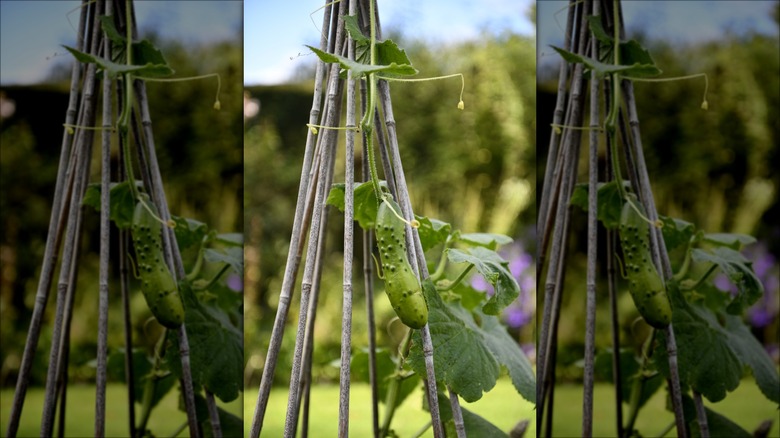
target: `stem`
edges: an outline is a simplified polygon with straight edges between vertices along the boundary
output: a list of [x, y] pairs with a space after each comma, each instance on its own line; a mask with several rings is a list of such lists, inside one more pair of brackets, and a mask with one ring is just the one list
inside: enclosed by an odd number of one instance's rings
[[685, 253], [685, 257], [682, 265], [676, 274], [673, 275], [672, 279], [678, 282], [684, 278], [690, 268], [691, 256], [692, 242], [688, 241], [687, 248]]
[[219, 279], [222, 275], [230, 269], [230, 265], [225, 264], [220, 270], [209, 282], [209, 283], [202, 289], [207, 290], [213, 286]]
[[412, 434], [412, 438], [418, 438], [422, 436], [427, 430], [431, 428], [432, 424], [430, 420], [422, 427], [413, 435]]
[[459, 99], [458, 108], [462, 110], [464, 109], [463, 97], [463, 93], [465, 89], [465, 79], [462, 73], [456, 73], [454, 74], [446, 75], [434, 77], [426, 78], [393, 78], [389, 77], [384, 79], [389, 82], [424, 82], [445, 79], [455, 77], [461, 77], [462, 86]]
[[694, 285], [688, 288], [685, 289], [689, 290], [694, 290], [698, 288], [718, 267], [718, 265], [713, 264], [697, 281]]
[[184, 277], [187, 281], [191, 282], [196, 279], [199, 274], [203, 264], [204, 252], [203, 242], [201, 242], [201, 246], [198, 252], [197, 258], [195, 264], [189, 273]]
[[707, 94], [708, 92], [708, 77], [706, 73], [698, 73], [694, 74], [674, 77], [666, 78], [632, 78], [632, 81], [639, 82], [667, 82], [681, 80], [698, 78], [699, 77], [703, 77], [705, 81], [705, 87], [703, 95], [703, 100], [701, 106], [702, 109], [707, 110], [708, 108]]
[[404, 358], [408, 355], [409, 350], [411, 346], [412, 330], [407, 329], [407, 332], [399, 348], [399, 359], [395, 377], [388, 383], [387, 393], [385, 403], [386, 408], [384, 421], [379, 436], [384, 438], [387, 434], [396, 408], [397, 407], [396, 402], [401, 381], [403, 380], [400, 374], [403, 369]]
[[168, 329], [164, 329], [155, 347], [154, 363], [149, 375], [148, 379], [144, 388], [144, 392], [142, 408], [141, 421], [137, 429], [138, 433], [143, 435], [146, 430], [146, 426], [151, 413], [153, 400], [157, 382], [159, 379], [157, 375], [157, 372], [160, 368], [161, 357], [167, 335]]
[[[124, 93], [123, 106], [123, 110], [118, 120], [117, 124], [124, 154], [126, 158], [125, 163], [127, 177], [129, 182], [132, 195], [135, 200], [139, 200], [139, 194], [135, 184], [135, 179], [132, 167], [132, 160], [130, 160], [128, 126], [133, 104], [133, 94], [132, 85], [133, 79], [132, 74], [127, 73], [123, 75], [123, 89]], [[126, 0], [125, 5], [126, 49], [126, 65], [132, 65], [132, 4], [130, 0]]]
[[180, 435], [184, 430], [187, 426], [187, 422], [185, 420], [171, 435], [171, 437], [176, 437]]
[[179, 82], [202, 79], [213, 77], [217, 77], [217, 89], [215, 98], [214, 109], [219, 110], [221, 107], [219, 97], [221, 89], [221, 76], [217, 73], [211, 73], [207, 74], [180, 78], [148, 78], [144, 77], [143, 80], [147, 82]]
[[662, 438], [666, 436], [675, 426], [675, 422], [673, 421], [672, 421], [664, 428], [658, 436], [658, 438]]
[[447, 263], [447, 259], [446, 255], [449, 243], [450, 243], [449, 236], [444, 245], [443, 251], [436, 269], [429, 277], [434, 283], [438, 281], [443, 275], [445, 271]]
[[442, 292], [451, 290], [460, 283], [471, 270], [475, 265], [471, 264], [463, 270], [457, 278], [448, 285], [442, 288], [437, 288], [438, 291]]
[[[381, 192], [376, 163], [373, 142], [373, 128], [370, 124], [363, 127], [365, 135], [366, 147], [368, 152], [368, 156], [370, 175], [372, 184], [377, 202], [377, 206], [381, 201]], [[370, 96], [369, 99], [369, 108], [366, 114], [367, 114], [373, 106], [373, 102]], [[372, 94], [369, 91], [369, 96]]]
[[[375, 109], [376, 87], [377, 81], [375, 73], [370, 73], [368, 76], [369, 88], [367, 110], [361, 122], [361, 128], [366, 129], [370, 128], [374, 115]], [[370, 34], [370, 65], [376, 65], [376, 30], [375, 7], [375, 0], [369, 0], [369, 12]], [[370, 131], [366, 133], [370, 137], [371, 133]], [[374, 172], [372, 175], [372, 179], [375, 174]], [[377, 190], [377, 197], [379, 193]]]
[[655, 329], [651, 329], [650, 335], [643, 347], [642, 352], [642, 363], [637, 376], [633, 382], [630, 402], [629, 419], [628, 423], [624, 429], [626, 433], [630, 435], [633, 430], [634, 425], [640, 409], [639, 404], [644, 383], [646, 380], [645, 373], [648, 363], [648, 358], [652, 351], [653, 340], [655, 336], [656, 331]]

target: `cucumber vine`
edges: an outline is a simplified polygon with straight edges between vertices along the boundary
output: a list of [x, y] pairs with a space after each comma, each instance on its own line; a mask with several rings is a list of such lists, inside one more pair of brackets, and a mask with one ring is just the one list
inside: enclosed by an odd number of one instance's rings
[[[508, 263], [496, 251], [499, 246], [510, 243], [512, 239], [503, 235], [461, 232], [445, 222], [420, 216], [406, 218], [379, 176], [373, 137], [378, 128], [374, 126], [379, 80], [409, 82], [419, 82], [461, 77], [462, 86], [457, 108], [463, 110], [465, 106], [462, 97], [465, 86], [464, 76], [460, 73], [433, 78], [411, 78], [418, 73], [403, 50], [391, 40], [377, 41], [375, 1], [369, 1], [369, 36], [364, 35], [360, 29], [357, 15], [343, 16], [343, 22], [349, 36], [355, 43], [355, 60], [308, 46], [322, 62], [338, 64], [343, 72], [349, 71], [353, 79], [365, 80], [366, 90], [365, 112], [357, 127], [331, 127], [307, 124], [312, 133], [317, 134], [318, 129], [348, 129], [363, 132], [370, 180], [354, 187], [354, 217], [365, 231], [375, 231], [389, 300], [398, 318], [408, 327], [393, 374], [387, 376], [388, 382], [385, 416], [379, 436], [391, 434], [390, 423], [396, 408], [405, 396], [399, 395], [401, 383], [408, 380], [411, 371], [426, 379], [427, 370], [422, 349], [422, 329], [430, 327], [437, 381], [467, 401], [473, 401], [482, 397], [483, 389], [493, 387], [499, 374], [470, 359], [484, 355], [508, 368], [517, 392], [532, 402], [535, 398], [534, 374], [526, 358], [496, 316], [519, 296], [519, 285], [507, 268]], [[416, 229], [424, 252], [436, 247], [441, 250], [434, 275], [421, 281], [409, 265], [406, 252], [406, 225]], [[474, 268], [496, 289], [495, 295], [465, 304], [461, 302], [461, 294], [470, 289], [463, 281]], [[334, 184], [327, 202], [344, 212], [346, 185]], [[460, 328], [460, 341], [451, 343], [443, 330], [445, 326]], [[507, 357], [487, 347], [494, 341], [500, 350], [511, 352]], [[474, 356], [462, 354], [465, 347], [481, 350]], [[453, 265], [458, 274], [451, 275]]]
[[[154, 405], [174, 386], [163, 382], [168, 375], [182, 378], [185, 374], [180, 355], [189, 354], [187, 362], [192, 371], [191, 381], [183, 384], [201, 388], [227, 402], [235, 400], [243, 386], [242, 370], [243, 360], [241, 295], [232, 293], [222, 278], [230, 270], [243, 275], [243, 237], [238, 234], [219, 234], [202, 222], [174, 216], [169, 219], [161, 218], [149, 195], [140, 191], [141, 182], [136, 180], [130, 146], [130, 126], [134, 105], [134, 81], [178, 82], [215, 77], [218, 83], [213, 109], [220, 110], [221, 79], [218, 73], [182, 78], [169, 78], [174, 72], [159, 49], [146, 40], [133, 41], [132, 2], [128, 0], [125, 4], [125, 35], [120, 33], [115, 22], [116, 16], [98, 16], [102, 29], [112, 46], [111, 56], [101, 57], [65, 46], [78, 62], [95, 64], [104, 76], [121, 80], [121, 111], [112, 130], [117, 132], [124, 159], [125, 181], [110, 185], [110, 218], [120, 230], [131, 230], [142, 291], [153, 316], [164, 327], [155, 347], [150, 367], [145, 356], [132, 362], [135, 373], [145, 381], [143, 393], [136, 393], [135, 401], [142, 404], [141, 422], [136, 429], [140, 435], [147, 434], [146, 425]], [[189, 271], [175, 276], [162, 254], [162, 224], [174, 230], [177, 248], [194, 256], [194, 262], [186, 265]], [[100, 185], [94, 184], [88, 187], [83, 200], [84, 204], [101, 210]], [[193, 347], [188, 351], [180, 351], [178, 333], [186, 321], [188, 325], [186, 336]], [[212, 408], [234, 428], [241, 420], [212, 404]], [[119, 357], [135, 353], [118, 351], [110, 354], [109, 361], [120, 361]], [[219, 347], [223, 353], [216, 362], [211, 351]], [[66, 129], [101, 129], [66, 124]], [[195, 403], [206, 403], [203, 397], [195, 394]]]
[[[750, 263], [738, 250], [755, 241], [752, 237], [738, 234], [708, 233], [683, 220], [652, 214], [646, 215], [635, 194], [628, 191], [622, 175], [616, 133], [622, 104], [621, 85], [622, 80], [656, 82], [704, 77], [705, 85], [701, 108], [707, 110], [708, 77], [705, 73], [669, 78], [654, 78], [661, 73], [646, 49], [633, 40], [620, 41], [619, 0], [613, 0], [613, 35], [608, 35], [602, 25], [602, 17], [594, 15], [586, 17], [591, 33], [600, 47], [598, 60], [553, 46], [566, 62], [584, 65], [586, 71], [598, 79], [607, 78], [609, 83], [609, 110], [601, 127], [611, 148], [608, 162], [614, 179], [595, 187], [579, 183], [571, 196], [571, 204], [586, 210], [590, 209], [588, 191], [597, 191], [597, 217], [608, 230], [619, 230], [629, 288], [640, 316], [651, 326], [650, 334], [642, 345], [640, 357], [628, 352], [602, 352], [595, 361], [611, 361], [613, 355], [630, 356], [621, 360], [620, 380], [623, 388], [631, 387], [620, 396], [630, 407], [627, 425], [624, 430], [627, 436], [636, 433], [633, 429], [639, 411], [648, 398], [662, 386], [663, 378], [672, 379], [678, 370], [671, 370], [670, 354], [678, 355], [673, 362], [679, 371], [679, 382], [686, 391], [693, 390], [693, 398], [683, 393], [681, 399], [687, 420], [684, 425], [693, 420], [696, 402], [701, 412], [696, 416], [700, 421], [707, 416], [711, 433], [733, 436], [748, 432], [693, 399], [703, 396], [712, 402], [721, 400], [739, 385], [742, 369], [750, 368], [762, 393], [770, 400], [780, 404], [780, 379], [771, 360], [740, 317], [741, 313], [760, 298], [764, 291]], [[650, 257], [647, 233], [649, 224], [660, 228], [663, 240], [659, 245], [667, 268], [662, 278]], [[711, 275], [720, 269], [736, 288], [735, 294], [725, 295], [712, 285]], [[661, 330], [667, 330], [671, 321], [677, 348], [667, 351], [669, 337], [655, 336]], [[552, 124], [553, 129], [593, 129]], [[628, 372], [622, 369], [627, 361], [637, 365]], [[677, 431], [682, 436], [688, 431]]]

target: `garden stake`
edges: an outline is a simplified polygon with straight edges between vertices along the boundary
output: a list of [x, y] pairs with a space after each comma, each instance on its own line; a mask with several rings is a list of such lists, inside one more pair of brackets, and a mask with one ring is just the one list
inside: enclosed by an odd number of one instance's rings
[[[557, 259], [562, 260], [559, 235], [565, 235], [568, 227], [568, 214], [560, 203], [570, 200], [574, 174], [569, 159], [565, 154], [561, 165], [556, 135], [561, 128], [566, 129], [562, 150], [566, 150], [571, 130], [580, 125], [577, 115], [578, 111], [579, 81], [583, 71], [580, 65], [587, 64], [591, 70], [591, 141], [588, 205], [588, 261], [585, 372], [582, 434], [589, 437], [592, 432], [593, 335], [595, 320], [595, 293], [596, 229], [595, 224], [597, 205], [597, 160], [596, 151], [599, 113], [597, 103], [599, 79], [604, 73], [596, 74], [596, 70], [604, 67], [588, 60], [601, 59], [598, 54], [599, 43], [594, 40], [589, 59], [583, 44], [588, 35], [587, 13], [572, 21], [572, 9], [580, 2], [571, 2], [565, 40], [568, 45], [572, 22], [579, 23], [580, 29], [579, 49], [574, 53], [556, 48], [564, 59], [576, 64], [566, 125], [560, 125], [562, 86], [566, 70], [563, 63], [559, 77], [559, 90], [544, 185], [561, 191], [558, 200], [545, 198], [549, 187], [543, 189], [543, 205], [540, 210], [539, 221], [543, 228], [540, 237], [540, 260], [544, 259], [550, 222], [546, 215], [557, 209], [552, 257], [548, 267], [548, 280], [545, 286], [545, 307], [539, 342], [540, 355], [539, 368], [542, 384], [538, 392], [541, 397], [552, 397], [555, 363], [550, 332], [555, 333], [560, 307], [556, 305], [562, 275]], [[614, 36], [610, 37], [597, 35], [600, 39], [611, 38], [614, 66], [622, 66], [609, 71], [611, 89], [605, 89], [609, 113], [606, 118], [607, 145], [611, 163], [607, 173], [609, 178], [618, 181], [617, 189], [622, 199], [627, 199], [621, 176], [615, 134], [618, 128], [624, 140], [629, 178], [647, 213], [647, 221], [653, 223], [658, 221], [643, 154], [633, 93], [632, 80], [653, 81], [672, 80], [676, 78], [647, 79], [640, 74], [628, 73], [629, 80], [622, 80], [622, 72], [628, 70], [619, 62], [619, 42], [623, 34], [622, 18], [619, 1], [606, 1], [602, 21]], [[670, 320], [670, 314], [663, 321], [670, 375], [669, 386], [679, 436], [686, 436], [685, 421], [683, 416], [673, 327], [664, 322]], [[607, 254], [613, 334], [613, 379], [616, 385], [617, 431], [623, 437], [621, 405], [620, 401], [619, 342], [612, 254]], [[661, 268], [662, 279], [672, 279], [671, 264], [659, 229], [651, 227], [649, 249], [653, 264]], [[694, 391], [694, 402], [702, 436], [709, 435], [700, 394]], [[546, 430], [547, 437], [551, 435], [552, 403], [542, 401], [538, 418], [544, 418], [544, 409], [549, 406]], [[631, 136], [627, 135], [626, 122], [621, 113], [620, 101], [625, 101], [629, 112]], [[695, 74], [675, 79], [705, 76], [705, 97], [701, 107], [706, 110], [706, 74]], [[608, 231], [608, 248], [614, 249], [614, 232]], [[593, 16], [601, 16], [598, 0], [593, 6]], [[559, 168], [565, 175], [560, 183], [550, 184], [560, 177]], [[632, 404], [631, 419], [635, 418], [637, 406]], [[654, 325], [662, 325], [657, 313]], [[643, 380], [636, 380], [640, 392]], [[630, 424], [625, 433], [631, 433], [632, 428]], [[573, 156], [578, 156], [576, 143]], [[591, 9], [586, 1], [584, 10]], [[556, 281], [550, 281], [555, 272]], [[621, 99], [621, 89], [625, 97]]]
[[[300, 310], [291, 377], [285, 426], [285, 436], [294, 436], [298, 421], [300, 405], [299, 390], [302, 368], [303, 340], [307, 318], [307, 311], [314, 279], [314, 272], [317, 244], [320, 231], [321, 217], [325, 200], [329, 186], [326, 176], [330, 161], [334, 159], [337, 136], [332, 130], [327, 130], [322, 134], [320, 153], [323, 161], [320, 165], [316, 186], [310, 186], [309, 190], [316, 193], [313, 206], [308, 241], [305, 267], [302, 282]], [[338, 120], [340, 113], [341, 88], [337, 70], [331, 68], [327, 97], [328, 110], [325, 115], [325, 126], [338, 126]], [[343, 46], [344, 32], [340, 27], [337, 31], [337, 43], [336, 50], [340, 51]], [[345, 13], [346, 5], [342, 4], [339, 12], [340, 16]]]
[[[565, 246], [563, 241], [568, 234], [569, 216], [568, 200], [571, 196], [576, 178], [576, 171], [579, 154], [580, 136], [570, 129], [565, 129], [563, 136], [563, 143], [560, 148], [556, 163], [548, 163], [548, 166], [555, 166], [561, 161], [560, 183], [557, 201], [552, 201], [558, 206], [554, 211], [551, 207], [548, 211], [550, 215], [555, 214], [555, 229], [552, 242], [552, 250], [545, 283], [545, 301], [542, 325], [540, 332], [538, 370], [542, 371], [537, 381], [537, 424], [542, 424], [545, 410], [549, 406], [548, 417], [552, 417], [552, 404], [545, 405], [546, 392], [554, 392], [554, 387], [551, 383], [554, 374], [555, 364], [553, 360], [555, 356], [552, 349], [560, 313], [560, 304], [553, 309], [551, 303], [555, 295], [555, 302], [560, 302], [563, 286]], [[569, 111], [566, 120], [567, 126], [581, 126], [584, 101], [581, 97], [584, 91], [584, 82], [582, 78], [582, 65], [574, 65]], [[587, 31], [586, 14], [582, 12], [581, 25], [574, 30], [579, 35], [578, 42], [579, 52], [584, 53], [586, 49]], [[549, 327], [550, 319], [554, 319], [553, 325]], [[551, 436], [551, 430], [546, 430], [547, 436]], [[550, 315], [554, 309], [555, 314]]]
[[[346, 438], [349, 434], [349, 398], [351, 362], [352, 312], [352, 269], [354, 249], [354, 183], [355, 179], [354, 164], [354, 151], [356, 119], [355, 111], [356, 107], [356, 79], [351, 70], [347, 72], [346, 140], [345, 171], [345, 188], [343, 284], [341, 348], [340, 383], [339, 414], [339, 436]], [[347, 38], [347, 58], [355, 60], [355, 43], [353, 39]], [[357, 15], [357, 1], [351, 0], [349, 4], [349, 15]]]
[[[111, 169], [111, 126], [112, 114], [111, 97], [112, 81], [109, 74], [103, 76], [103, 111], [102, 116], [103, 124], [101, 154], [101, 200], [100, 223], [100, 256], [99, 279], [99, 312], [97, 356], [95, 436], [105, 436], [106, 373], [108, 346], [107, 338], [108, 334], [108, 299], [109, 287], [108, 283], [110, 247], [110, 191]], [[104, 52], [110, 60], [111, 54], [111, 45], [108, 39], [104, 37]], [[112, 1], [105, 4], [107, 16], [113, 15]], [[60, 431], [64, 431], [64, 424]]]
[[[557, 130], [552, 130], [548, 147], [547, 165], [545, 171], [541, 197], [539, 205], [539, 224], [544, 224], [537, 238], [537, 278], [541, 277], [541, 270], [544, 265], [544, 260], [542, 256], [546, 253], [546, 244], [550, 233], [543, 230], [550, 230], [548, 207], [550, 203], [551, 184], [555, 167], [550, 165], [558, 154], [558, 146], [560, 139], [560, 135]], [[559, 66], [558, 83], [555, 108], [553, 115], [553, 124], [558, 125], [563, 124], [566, 84], [568, 80], [569, 64], [562, 58]], [[576, 8], [571, 0], [570, 0], [566, 28], [564, 35], [564, 48], [570, 51], [572, 46], [571, 35], [571, 29]]]
[[[596, 263], [598, 255], [597, 248], [597, 240], [598, 232], [597, 219], [598, 201], [597, 190], [588, 190], [588, 222], [586, 298], [586, 312], [585, 363], [583, 381], [584, 385], [583, 394], [583, 422], [582, 426], [583, 436], [592, 436], [593, 408], [593, 393], [596, 319]], [[590, 84], [590, 125], [591, 129], [589, 135], [589, 187], [598, 187], [598, 152], [599, 140], [598, 135], [599, 105], [598, 99], [592, 96], [598, 96], [600, 82], [596, 75], [591, 75]], [[598, 59], [598, 42], [595, 38], [591, 38], [591, 51], [594, 57]], [[592, 4], [593, 15], [599, 16], [599, 2], [595, 0]]]
[[[305, 203], [307, 196], [310, 179], [309, 173], [313, 159], [316, 136], [309, 130], [307, 137], [302, 168], [291, 237], [278, 307], [264, 367], [249, 435], [253, 438], [258, 437], [261, 431], [264, 417], [283, 334], [284, 326], [289, 309], [289, 305], [300, 262], [300, 254], [303, 243]], [[310, 111], [309, 124], [316, 124], [319, 118], [322, 96], [322, 83], [325, 67], [324, 63], [318, 61], [316, 69], [312, 107]], [[323, 50], [327, 50], [329, 27], [332, 11], [332, 6], [326, 4], [323, 22], [323, 28], [320, 45]]]
[[[69, 336], [79, 259], [79, 243], [82, 227], [82, 202], [88, 181], [92, 139], [95, 125], [97, 83], [96, 78], [97, 62], [89, 62], [84, 70], [81, 62], [73, 62], [70, 95], [49, 229], [36, 300], [8, 427], [8, 436], [16, 436], [29, 377], [31, 365], [40, 335], [41, 320], [46, 304], [63, 232], [65, 240], [57, 290], [57, 305], [54, 321], [45, 399], [41, 424], [41, 436], [52, 436], [54, 415], [59, 398], [60, 405], [58, 435], [64, 435], [64, 428]], [[103, 121], [101, 151], [101, 194], [98, 338], [95, 414], [95, 436], [105, 435], [105, 400], [107, 353], [108, 286], [110, 172], [110, 137], [112, 113], [111, 102], [112, 75], [105, 74], [103, 78]], [[137, 142], [145, 146], [147, 150], [138, 149], [143, 178], [163, 218], [170, 220], [155, 150], [145, 88], [143, 80], [132, 84], [132, 74], [125, 73], [117, 101], [123, 109], [118, 126], [121, 133], [120, 148], [120, 163], [126, 162], [124, 178], [133, 178], [127, 133], [131, 125]], [[128, 49], [135, 33], [132, 4], [129, 0], [113, 11], [114, 2], [83, 1], [75, 51], [96, 59], [102, 54], [106, 60], [110, 58], [110, 44], [101, 31], [101, 16], [114, 16], [116, 29], [126, 32]], [[123, 252], [120, 256], [120, 274], [125, 321], [126, 377], [129, 384], [130, 434], [135, 436], [131, 335], [126, 263]], [[183, 376], [182, 383], [191, 436], [199, 436], [199, 426], [195, 416], [193, 388], [189, 365], [189, 348], [183, 324], [178, 333]], [[184, 278], [183, 263], [172, 231], [163, 234], [165, 257], [169, 266], [175, 266], [178, 278]], [[206, 404], [210, 414], [214, 437], [222, 436], [213, 395], [206, 390]], [[133, 92], [137, 96], [144, 128], [142, 136], [132, 106]], [[82, 103], [77, 111], [76, 106], [82, 74], [84, 83]], [[120, 231], [120, 252], [126, 249], [126, 233]], [[103, 51], [99, 50], [101, 44], [105, 45]]]
[[[63, 326], [66, 297], [73, 286], [74, 264], [77, 259], [77, 254], [81, 216], [81, 201], [89, 171], [93, 131], [82, 129], [77, 137], [74, 152], [73, 182], [70, 193], [70, 207], [67, 213], [67, 227], [65, 233], [65, 245], [63, 251], [63, 256], [57, 288], [57, 302], [49, 361], [51, 365], [48, 369], [43, 413], [41, 421], [41, 436], [52, 436], [53, 432], [54, 413], [57, 402], [57, 381], [66, 370], [66, 365], [61, 362], [63, 358], [61, 353], [64, 335]], [[88, 66], [84, 88], [84, 96], [82, 104], [82, 112], [79, 122], [91, 127], [95, 120], [95, 103], [94, 96], [96, 89], [95, 66]], [[91, 52], [97, 53], [99, 45], [99, 27], [96, 19], [92, 29]], [[95, 16], [99, 15], [99, 4]]]

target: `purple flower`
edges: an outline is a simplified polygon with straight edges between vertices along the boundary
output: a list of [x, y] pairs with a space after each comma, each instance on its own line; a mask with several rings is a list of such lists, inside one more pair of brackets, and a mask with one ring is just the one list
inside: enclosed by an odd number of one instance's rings
[[780, 287], [780, 280], [778, 280], [778, 269], [777, 260], [774, 255], [770, 253], [761, 241], [748, 247], [745, 251], [746, 257], [752, 261], [754, 272], [764, 287], [764, 293], [761, 299], [748, 309], [747, 314], [748, 320], [753, 327], [760, 328], [768, 326], [778, 317], [778, 290]]
[[530, 314], [520, 306], [519, 302], [521, 301], [517, 300], [505, 309], [503, 315], [505, 321], [509, 327], [515, 328], [519, 328], [529, 323], [532, 319], [532, 315]]
[[731, 293], [732, 295], [736, 295], [737, 291], [736, 286], [732, 284], [726, 274], [720, 273], [715, 278], [713, 282], [716, 287], [722, 291]]
[[535, 343], [524, 343], [526, 344], [521, 344], [521, 348], [525, 354], [531, 361], [535, 361], [536, 347]]
[[525, 253], [521, 253], [519, 256], [509, 261], [509, 268], [510, 272], [515, 278], [519, 280], [522, 274], [527, 268], [531, 266], [532, 262], [532, 258], [530, 254]]
[[481, 274], [477, 274], [472, 277], [470, 282], [472, 287], [477, 291], [486, 292], [488, 296], [492, 296], [495, 292], [494, 286], [487, 282]]
[[[517, 329], [529, 324], [535, 315], [535, 293], [536, 287], [535, 272], [533, 256], [525, 251], [524, 247], [519, 241], [515, 242], [503, 248], [499, 253], [508, 263], [508, 269], [511, 275], [517, 282], [520, 289], [519, 296], [502, 312], [502, 318], [509, 327]], [[489, 296], [493, 296], [495, 292], [494, 286], [490, 284], [480, 274], [476, 274], [470, 278], [470, 286], [477, 291], [485, 292]]]
[[775, 315], [772, 314], [769, 309], [756, 306], [752, 306], [748, 311], [748, 317], [752, 326], [757, 328], [764, 327], [770, 324], [774, 318]]
[[226, 281], [227, 286], [234, 291], [239, 292], [243, 291], [243, 279], [236, 274], [230, 274]]

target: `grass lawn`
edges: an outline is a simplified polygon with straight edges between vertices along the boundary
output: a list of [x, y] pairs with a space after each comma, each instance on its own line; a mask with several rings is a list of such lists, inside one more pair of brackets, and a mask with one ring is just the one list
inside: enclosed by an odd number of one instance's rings
[[[522, 419], [532, 419], [531, 424], [525, 436], [529, 438], [536, 436], [534, 405], [526, 401], [520, 396], [507, 378], [501, 378], [495, 388], [474, 403], [466, 403], [461, 400], [461, 406], [484, 417], [503, 430], [507, 432]], [[312, 393], [312, 410], [310, 414], [309, 426], [310, 436], [318, 437], [336, 437], [338, 425], [338, 409], [339, 387], [334, 385], [314, 387]], [[410, 437], [430, 422], [430, 415], [422, 409], [422, 401], [423, 393], [421, 389], [408, 397], [395, 413], [392, 427], [400, 437]], [[367, 384], [352, 384], [351, 389], [350, 418], [349, 433], [351, 437], [368, 437], [372, 435], [370, 388]], [[286, 388], [274, 388], [271, 393], [264, 421], [261, 437], [283, 437], [288, 392]], [[247, 437], [257, 397], [257, 388], [245, 392], [244, 421]], [[430, 427], [423, 436], [428, 437], [434, 436]], [[380, 423], [383, 413], [383, 406], [380, 402]]]
[[[525, 436], [531, 438], [536, 436], [535, 407], [520, 397], [506, 378], [502, 378], [494, 389], [474, 404], [462, 402], [463, 407], [484, 417], [506, 432], [521, 419], [532, 419], [531, 424]], [[750, 432], [766, 419], [775, 419], [769, 437], [780, 438], [780, 427], [777, 406], [765, 399], [753, 381], [745, 379], [735, 392], [728, 395], [724, 401], [716, 404], [705, 403], [712, 409], [727, 416]], [[93, 436], [94, 410], [94, 386], [85, 385], [69, 387], [66, 436], [77, 437]], [[310, 436], [321, 437], [337, 436], [338, 402], [338, 387], [333, 385], [315, 387], [312, 392], [312, 410], [310, 420]], [[563, 385], [556, 389], [555, 402], [556, 422], [553, 428], [555, 437], [575, 437], [580, 435], [582, 386], [576, 385]], [[422, 390], [410, 396], [398, 410], [393, 422], [393, 427], [400, 437], [409, 437], [426, 425], [430, 418], [422, 408]], [[352, 384], [350, 415], [350, 437], [370, 436], [371, 424], [370, 390], [366, 384]], [[673, 421], [673, 415], [665, 409], [665, 391], [661, 390], [648, 403], [640, 413], [635, 427], [645, 436], [656, 436]], [[158, 436], [169, 436], [185, 422], [185, 414], [178, 410], [178, 391], [171, 391], [153, 413], [148, 427]], [[607, 384], [597, 384], [595, 388], [594, 405], [595, 410], [594, 437], [614, 437], [614, 422], [613, 387]], [[126, 391], [124, 385], [110, 384], [107, 391], [107, 413], [106, 436], [127, 436]], [[272, 390], [261, 437], [282, 437], [288, 393], [284, 387]], [[28, 392], [18, 435], [22, 437], [38, 436], [44, 393], [43, 388], [31, 388]], [[8, 388], [0, 391], [0, 435], [5, 435], [14, 389]], [[244, 394], [243, 415], [246, 434], [249, 428], [258, 391], [254, 388]], [[241, 397], [223, 408], [237, 415], [241, 415], [242, 401]], [[429, 428], [423, 436], [429, 437], [433, 434]]]
[[[780, 418], [777, 405], [765, 398], [752, 379], [744, 379], [733, 393], [729, 393], [724, 400], [716, 404], [710, 403], [704, 398], [706, 407], [727, 417], [751, 433], [764, 420], [774, 420], [769, 437], [780, 437]], [[582, 385], [563, 385], [556, 388], [555, 395], [555, 412], [556, 420], [553, 426], [554, 437], [572, 437], [581, 436], [582, 406]], [[666, 391], [662, 388], [648, 402], [639, 413], [635, 427], [645, 437], [657, 437], [674, 419], [672, 412], [666, 410]], [[608, 384], [596, 384], [594, 391], [594, 416], [593, 437], [606, 437], [615, 436], [614, 388]], [[628, 406], [624, 403], [623, 408], [624, 422], [628, 414]], [[673, 431], [665, 436], [676, 436]]]
[[[95, 387], [90, 385], [78, 385], [68, 387], [65, 436], [74, 437], [90, 437], [94, 435]], [[124, 384], [109, 384], [107, 388], [106, 419], [106, 428], [105, 433], [107, 437], [123, 437], [128, 435], [128, 411], [126, 407], [127, 393]], [[153, 411], [148, 426], [156, 436], [171, 436], [186, 420], [186, 414], [178, 409], [178, 390], [171, 390]], [[34, 437], [40, 435], [40, 424], [45, 393], [43, 388], [29, 388], [27, 394], [23, 410], [18, 433], [18, 437]], [[5, 436], [14, 392], [14, 388], [7, 388], [0, 391], [0, 435]], [[240, 395], [238, 399], [221, 407], [240, 417], [243, 401]], [[136, 421], [140, 420], [140, 405], [136, 404]], [[189, 436], [186, 430], [179, 436]]]

